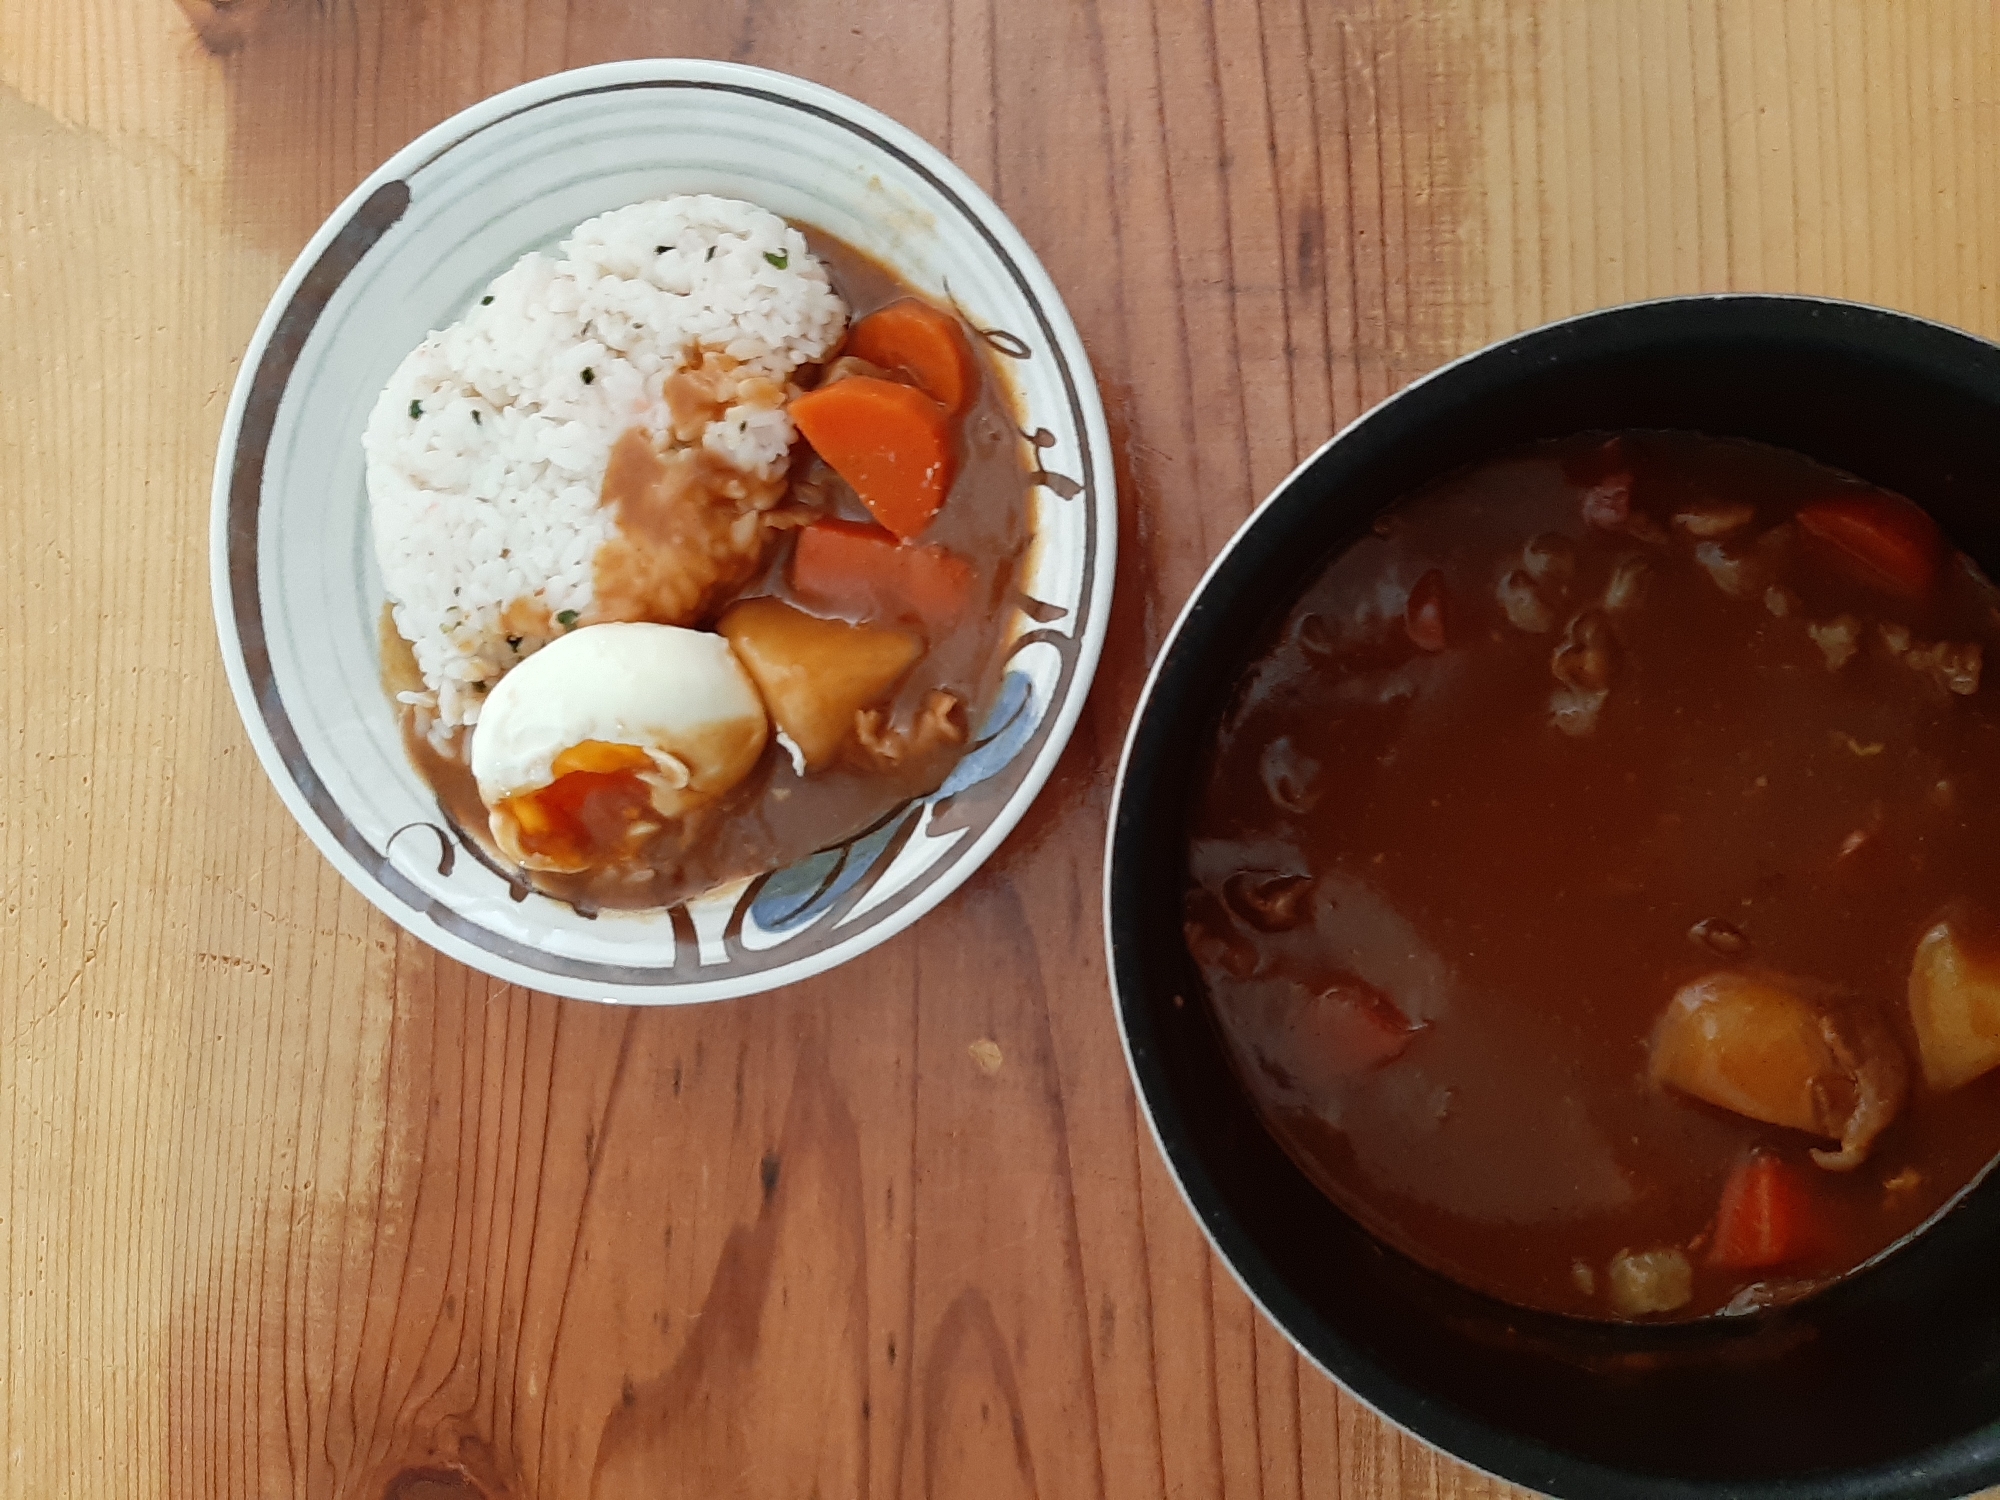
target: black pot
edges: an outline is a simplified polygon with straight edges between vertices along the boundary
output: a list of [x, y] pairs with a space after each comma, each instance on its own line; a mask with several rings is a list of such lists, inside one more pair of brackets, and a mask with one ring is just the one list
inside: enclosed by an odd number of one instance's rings
[[1107, 943], [1131, 1069], [1165, 1156], [1214, 1246], [1267, 1315], [1318, 1365], [1387, 1417], [1464, 1462], [1555, 1496], [1610, 1500], [1686, 1497], [1948, 1497], [2000, 1481], [2000, 1173], [1990, 1177], [1927, 1232], [1877, 1265], [1797, 1307], [1745, 1318], [1663, 1327], [1600, 1325], [1516, 1309], [1459, 1287], [1379, 1243], [1314, 1188], [1263, 1127], [1230, 1068], [1181, 933], [1186, 819], [1225, 698], [1307, 583], [1389, 503], [1453, 468], [1526, 441], [1598, 428], [1679, 428], [1780, 444], [1918, 500], [1987, 571], [2000, 577], [2000, 348], [1951, 329], [1877, 309], [1807, 298], [1718, 295], [1607, 309], [1523, 334], [1444, 367], [1361, 418], [1298, 470], [1241, 529], [1199, 587], [1157, 663], [1130, 736], [1114, 808], [1107, 863]]

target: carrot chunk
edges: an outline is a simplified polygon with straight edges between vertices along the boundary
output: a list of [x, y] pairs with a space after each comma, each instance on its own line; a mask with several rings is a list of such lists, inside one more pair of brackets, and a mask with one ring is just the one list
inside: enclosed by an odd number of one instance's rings
[[903, 539], [914, 537], [927, 526], [945, 500], [955, 476], [956, 462], [951, 430], [944, 408], [920, 389], [892, 381], [857, 375], [799, 396], [789, 409], [800, 431], [885, 527]]
[[901, 544], [884, 528], [829, 518], [800, 531], [792, 561], [791, 584], [800, 597], [818, 608], [880, 620], [917, 620], [937, 631], [946, 630], [963, 615], [973, 589], [974, 571], [964, 559], [944, 547]]
[[1942, 551], [1942, 541], [1935, 523], [1921, 508], [1898, 496], [1880, 493], [1837, 497], [1810, 503], [1797, 512], [1798, 525], [1807, 533], [1860, 566], [1873, 582], [1907, 596], [1927, 594], [1934, 580]]
[[1447, 643], [1447, 592], [1444, 574], [1439, 570], [1433, 569], [1423, 575], [1412, 588], [1406, 603], [1406, 630], [1412, 642], [1421, 650], [1431, 653], [1443, 652]]
[[969, 408], [978, 393], [980, 378], [976, 356], [957, 318], [916, 298], [905, 298], [887, 305], [857, 322], [850, 331], [844, 351], [886, 370], [902, 373], [955, 417]]
[[1801, 1174], [1772, 1154], [1757, 1151], [1736, 1167], [1725, 1185], [1716, 1222], [1715, 1237], [1708, 1256], [1710, 1265], [1735, 1270], [1758, 1270], [1785, 1264], [1811, 1253], [1819, 1237], [1812, 1192]]

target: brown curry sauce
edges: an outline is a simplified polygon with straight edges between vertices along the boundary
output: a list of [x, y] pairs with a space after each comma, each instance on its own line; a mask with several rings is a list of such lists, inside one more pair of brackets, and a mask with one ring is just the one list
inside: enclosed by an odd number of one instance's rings
[[[1922, 1227], [1982, 1173], [2000, 1148], [2000, 1070], [1944, 1094], [1914, 1083], [1908, 1102], [1857, 1170], [1822, 1171], [1806, 1153], [1827, 1143], [1680, 1095], [1648, 1078], [1648, 1042], [1677, 989], [1717, 970], [1793, 974], [1867, 1008], [1914, 1059], [1906, 997], [1914, 946], [1939, 914], [2000, 899], [2000, 699], [1992, 682], [1949, 690], [1898, 641], [2000, 645], [2000, 591], [1949, 553], [1927, 598], [1899, 597], [1803, 542], [1792, 516], [1810, 499], [1876, 492], [1794, 454], [1754, 444], [1666, 432], [1545, 443], [1455, 473], [1393, 509], [1310, 587], [1246, 677], [1219, 731], [1190, 838], [1189, 939], [1237, 1070], [1274, 1133], [1321, 1189], [1383, 1240], [1472, 1287], [1527, 1307], [1613, 1318], [1606, 1269], [1621, 1252], [1676, 1247], [1692, 1266], [1692, 1292], [1670, 1317], [1748, 1310], [1844, 1276]], [[1733, 1271], [1707, 1263], [1725, 1178], [1755, 1148], [1798, 1165], [1819, 1224], [1814, 1250], [1773, 1273]], [[1557, 680], [1566, 640], [1573, 672], [1587, 633], [1561, 624], [1611, 589], [1622, 565], [1634, 587], [1603, 627], [1608, 688], [1600, 701]], [[1549, 590], [1553, 619], [1506, 597], [1508, 581], [1549, 537], [1574, 574]], [[1687, 509], [1733, 506], [1755, 517], [1734, 540], [1710, 547], [1672, 521]], [[1584, 518], [1608, 465], [1630, 474], [1630, 521], [1610, 531]], [[1350, 1032], [1330, 1031], [1310, 1002], [1336, 997]], [[1858, 626], [1849, 652], [1831, 625], [1846, 615]]]

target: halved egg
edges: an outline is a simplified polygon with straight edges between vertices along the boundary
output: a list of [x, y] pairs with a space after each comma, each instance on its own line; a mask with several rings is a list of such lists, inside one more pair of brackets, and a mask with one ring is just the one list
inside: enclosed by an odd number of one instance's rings
[[667, 825], [726, 794], [755, 766], [769, 735], [768, 719], [760, 695], [726, 640], [712, 633], [645, 623], [610, 623], [581, 628], [557, 639], [509, 671], [488, 696], [471, 737], [471, 768], [495, 839], [504, 853], [527, 869], [572, 873], [621, 863]]

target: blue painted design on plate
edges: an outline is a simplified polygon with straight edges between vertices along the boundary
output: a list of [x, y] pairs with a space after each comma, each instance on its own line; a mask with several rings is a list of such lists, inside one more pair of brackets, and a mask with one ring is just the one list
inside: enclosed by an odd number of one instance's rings
[[986, 780], [1003, 770], [1033, 735], [1040, 722], [1040, 707], [1036, 701], [1031, 680], [1024, 672], [1010, 671], [1005, 675], [994, 705], [975, 739], [974, 747], [963, 757], [935, 795], [941, 800]]
[[845, 857], [845, 847], [821, 851], [773, 873], [760, 889], [750, 908], [750, 916], [766, 931], [787, 932], [809, 920], [807, 913]]
[[750, 917], [766, 932], [788, 935], [811, 925], [839, 903], [867, 874], [898, 835], [912, 813], [907, 806], [891, 816], [875, 830], [848, 845], [818, 853], [773, 874], [763, 885], [750, 909]]

